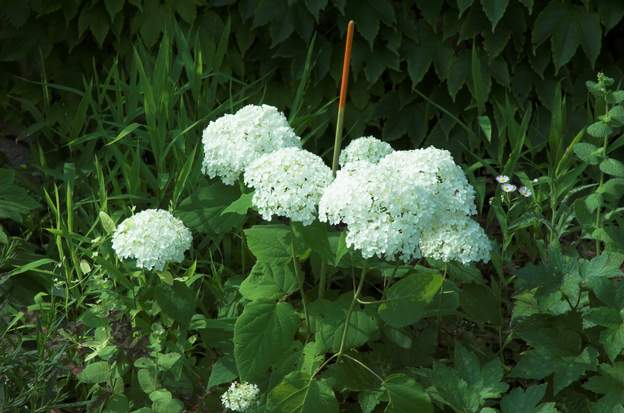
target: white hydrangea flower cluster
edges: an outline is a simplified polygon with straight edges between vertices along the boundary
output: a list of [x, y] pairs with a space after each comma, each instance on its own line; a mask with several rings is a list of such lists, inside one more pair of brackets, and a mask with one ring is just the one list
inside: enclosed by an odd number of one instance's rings
[[333, 178], [331, 170], [325, 164], [321, 158], [310, 152], [296, 148], [286, 148], [264, 155], [253, 162], [245, 169], [244, 180], [246, 185], [255, 189], [252, 202], [264, 219], [271, 220], [273, 215], [283, 216], [309, 226], [317, 216], [317, 206], [323, 191], [331, 182]]
[[[442, 224], [463, 220], [471, 221], [469, 216], [476, 213], [474, 202], [475, 192], [468, 182], [461, 168], [455, 164], [449, 152], [431, 147], [424, 149], [392, 152], [384, 157], [376, 164], [364, 161], [351, 162], [338, 172], [335, 180], [325, 191], [319, 203], [319, 220], [334, 224], [347, 224], [346, 242], [348, 246], [361, 251], [363, 257], [368, 258], [375, 255], [381, 258], [398, 259], [407, 262], [422, 256], [467, 262], [489, 259], [490, 246], [484, 232], [476, 223], [460, 225], [456, 223], [448, 228]], [[446, 252], [434, 252], [436, 229], [459, 232], [457, 238], [468, 244], [474, 244], [476, 251], [449, 243], [444, 245]]]
[[221, 401], [225, 408], [237, 412], [245, 412], [257, 405], [260, 391], [257, 385], [245, 382], [241, 383], [236, 381], [231, 383], [231, 384], [227, 391], [222, 394]]
[[358, 138], [352, 141], [341, 151], [339, 159], [339, 166], [344, 167], [349, 163], [359, 161], [365, 161], [373, 163], [376, 163], [387, 155], [393, 152], [393, 148], [387, 143], [372, 136]]
[[162, 270], [167, 262], [181, 262], [184, 258], [184, 252], [191, 247], [192, 237], [190, 230], [178, 219], [167, 211], [158, 209], [146, 209], [124, 220], [116, 229], [112, 238], [112, 246], [119, 258], [124, 259], [136, 259], [136, 264], [139, 268]]
[[289, 125], [285, 116], [274, 107], [267, 105], [246, 105], [234, 114], [227, 114], [209, 123], [203, 132], [202, 140], [204, 151], [204, 158], [202, 166], [202, 172], [212, 178], [218, 176], [226, 185], [233, 185], [250, 163], [264, 154], [286, 147], [301, 147], [300, 139]]
[[457, 261], [463, 264], [481, 261], [486, 262], [490, 260], [490, 253], [491, 247], [490, 242], [485, 233], [476, 221], [465, 216], [457, 216], [442, 220], [435, 223], [429, 228], [423, 232], [420, 244], [422, 255], [431, 258], [445, 262], [452, 261]]

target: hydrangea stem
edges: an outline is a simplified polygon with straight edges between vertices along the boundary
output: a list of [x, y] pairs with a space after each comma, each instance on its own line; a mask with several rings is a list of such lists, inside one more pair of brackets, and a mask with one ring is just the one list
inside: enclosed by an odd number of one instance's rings
[[334, 175], [336, 174], [341, 147], [343, 129], [347, 90], [349, 73], [349, 67], [351, 55], [352, 43], [354, 28], [354, 21], [352, 20], [348, 22], [346, 43], [343, 61], [342, 76], [341, 86], [339, 100], [334, 146], [332, 164], [332, 171]]
[[345, 323], [341, 339], [339, 350], [337, 354], [338, 358], [339, 358], [344, 354], [345, 348], [346, 339], [349, 328], [350, 322], [351, 317], [360, 294], [365, 281], [366, 271], [366, 267], [363, 266], [358, 285], [356, 289], [351, 303], [346, 316]]
[[310, 332], [310, 322], [309, 315], [307, 307], [307, 301], [305, 296], [304, 285], [304, 274], [300, 270], [299, 261], [296, 255], [294, 243], [294, 230], [293, 233], [293, 240], [291, 244], [291, 251], [293, 263], [295, 274], [298, 284], [301, 296], [302, 302], [306, 323], [306, 328], [308, 335]]

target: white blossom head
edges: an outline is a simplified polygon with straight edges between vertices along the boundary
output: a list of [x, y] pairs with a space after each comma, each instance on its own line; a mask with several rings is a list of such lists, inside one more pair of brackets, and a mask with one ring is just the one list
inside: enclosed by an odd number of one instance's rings
[[531, 189], [525, 186], [521, 186], [518, 190], [518, 191], [522, 196], [527, 197], [527, 198], [532, 196], [533, 193], [532, 193]]
[[135, 259], [138, 267], [150, 270], [163, 270], [166, 262], [181, 262], [184, 258], [184, 252], [191, 247], [192, 237], [190, 230], [178, 219], [167, 211], [156, 209], [146, 209], [124, 220], [116, 229], [112, 238], [112, 246], [119, 258], [124, 259]]
[[478, 223], [469, 217], [461, 216], [456, 217], [450, 217], [435, 223], [423, 232], [420, 242], [421, 253], [424, 257], [431, 258], [445, 262], [455, 261], [465, 264], [481, 261], [486, 262], [490, 261], [491, 244], [484, 231]]
[[475, 213], [474, 190], [469, 184], [462, 170], [454, 162], [449, 152], [431, 147], [424, 149], [391, 152], [376, 164], [363, 161], [350, 163], [338, 172], [335, 180], [325, 191], [319, 204], [319, 220], [333, 224], [347, 224], [346, 242], [349, 247], [360, 250], [364, 258], [375, 256], [390, 259], [398, 259], [407, 262], [421, 257], [420, 243], [422, 234], [430, 229], [438, 220], [453, 217], [467, 217]]
[[218, 176], [226, 185], [232, 185], [240, 176], [249, 164], [264, 154], [286, 147], [301, 147], [300, 139], [289, 125], [285, 116], [274, 107], [267, 105], [246, 105], [234, 114], [227, 114], [209, 123], [203, 132], [202, 140], [204, 151], [204, 157], [202, 165], [202, 172], [212, 178]]
[[516, 191], [517, 187], [515, 185], [508, 183], [503, 183], [501, 186], [502, 191], [508, 193], [510, 193]]
[[349, 163], [357, 161], [365, 161], [373, 163], [376, 163], [385, 156], [393, 152], [393, 148], [389, 144], [378, 139], [372, 136], [361, 137], [352, 141], [340, 152], [339, 163], [342, 168]]
[[330, 168], [326, 166], [322, 159], [314, 154], [305, 150], [296, 148], [285, 148], [262, 156], [250, 164], [245, 171], [244, 176], [245, 184], [255, 189], [252, 202], [264, 219], [271, 220], [273, 215], [282, 216], [307, 225], [311, 224], [317, 216], [317, 207], [323, 191], [331, 182], [333, 178]]
[[509, 176], [503, 175], [500, 175], [496, 176], [496, 181], [501, 184], [508, 183], [510, 180]]
[[247, 412], [258, 404], [258, 398], [260, 391], [257, 385], [244, 382], [240, 383], [236, 381], [231, 383], [230, 387], [221, 395], [221, 402], [225, 408], [235, 412]]

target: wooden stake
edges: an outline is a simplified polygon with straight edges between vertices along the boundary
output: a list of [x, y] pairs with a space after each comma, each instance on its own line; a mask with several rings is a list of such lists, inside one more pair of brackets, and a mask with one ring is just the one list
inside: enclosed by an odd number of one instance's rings
[[332, 171], [335, 176], [338, 166], [338, 161], [341, 149], [341, 145], [345, 110], [347, 89], [348, 85], [349, 69], [350, 61], [351, 57], [352, 43], [355, 22], [352, 19], [348, 24], [345, 50], [344, 54], [342, 74], [341, 85], [339, 100], [335, 138], [332, 163]]

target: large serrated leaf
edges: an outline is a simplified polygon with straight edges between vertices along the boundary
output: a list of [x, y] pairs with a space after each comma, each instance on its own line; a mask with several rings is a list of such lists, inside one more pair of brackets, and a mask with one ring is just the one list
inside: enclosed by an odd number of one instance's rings
[[236, 321], [234, 332], [234, 354], [239, 374], [242, 380], [253, 381], [262, 377], [273, 364], [282, 357], [284, 352], [290, 347], [293, 341], [295, 332], [299, 323], [299, 318], [290, 304], [282, 302], [278, 303], [265, 301], [258, 301], [247, 304], [243, 312]]
[[441, 287], [443, 282], [443, 278], [441, 274], [428, 272], [409, 275], [388, 288], [384, 302], [379, 307], [379, 315], [381, 319], [390, 325], [396, 327], [403, 327], [417, 322], [423, 315], [426, 308]]
[[338, 413], [339, 409], [334, 393], [330, 387], [322, 381], [310, 377], [302, 372], [296, 371], [287, 375], [269, 394], [267, 404], [268, 413]]

